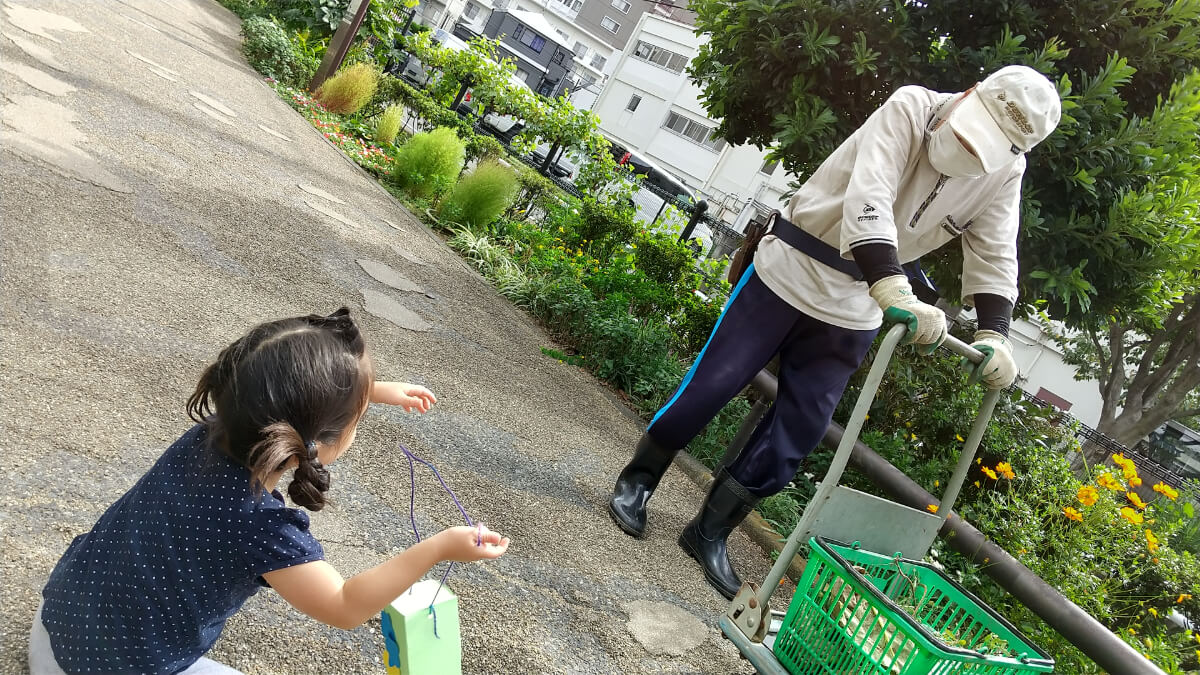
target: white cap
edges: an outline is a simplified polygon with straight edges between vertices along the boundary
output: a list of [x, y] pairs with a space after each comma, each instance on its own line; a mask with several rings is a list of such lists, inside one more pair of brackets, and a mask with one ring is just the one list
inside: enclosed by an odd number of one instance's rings
[[958, 104], [948, 118], [947, 123], [969, 144], [981, 161], [985, 172], [990, 173], [1009, 165], [1021, 154], [1028, 151], [1052, 132], [1059, 122], [1061, 114], [1060, 98], [1055, 87], [1045, 76], [1026, 66], [1014, 65], [1000, 69], [981, 82]]

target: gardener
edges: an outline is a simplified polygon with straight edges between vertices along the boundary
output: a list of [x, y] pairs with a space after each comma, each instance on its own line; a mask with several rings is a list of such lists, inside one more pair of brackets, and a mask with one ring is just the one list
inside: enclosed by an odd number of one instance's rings
[[928, 355], [944, 340], [947, 330], [944, 312], [915, 298], [901, 265], [961, 237], [963, 302], [975, 306], [980, 324], [972, 346], [987, 355], [980, 372], [987, 387], [1007, 388], [1018, 374], [1006, 335], [1017, 292], [1017, 249], [1021, 184], [1028, 151], [1055, 129], [1061, 113], [1058, 92], [1048, 79], [1026, 66], [1007, 66], [963, 93], [943, 94], [918, 86], [902, 86], [826, 159], [790, 200], [783, 218], [778, 213], [733, 292], [708, 341], [671, 399], [657, 412], [616, 483], [609, 511], [626, 533], [641, 537], [646, 524], [646, 505], [673, 458], [777, 353], [780, 357], [778, 397], [738, 458], [719, 472], [701, 510], [680, 535], [679, 544], [700, 563], [709, 582], [728, 598], [742, 585], [727, 558], [726, 537], [762, 499], [783, 489], [822, 437], [851, 374], [858, 368], [884, 319], [908, 324], [910, 339]]

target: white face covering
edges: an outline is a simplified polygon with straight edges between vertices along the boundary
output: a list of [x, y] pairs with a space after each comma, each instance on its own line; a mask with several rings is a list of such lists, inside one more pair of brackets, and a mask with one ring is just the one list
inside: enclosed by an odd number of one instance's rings
[[969, 152], [957, 137], [949, 124], [944, 121], [931, 133], [928, 144], [928, 154], [930, 162], [935, 169], [947, 176], [961, 178], [972, 178], [980, 176], [985, 173], [983, 166], [979, 158]]

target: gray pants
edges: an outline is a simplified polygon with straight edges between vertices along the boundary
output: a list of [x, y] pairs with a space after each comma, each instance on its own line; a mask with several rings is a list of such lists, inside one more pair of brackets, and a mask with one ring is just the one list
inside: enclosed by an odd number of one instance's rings
[[[48, 633], [42, 622], [42, 605], [40, 602], [31, 629], [29, 648], [29, 666], [31, 675], [66, 675], [55, 660], [52, 650]], [[179, 675], [243, 675], [239, 671], [206, 658], [201, 658]]]

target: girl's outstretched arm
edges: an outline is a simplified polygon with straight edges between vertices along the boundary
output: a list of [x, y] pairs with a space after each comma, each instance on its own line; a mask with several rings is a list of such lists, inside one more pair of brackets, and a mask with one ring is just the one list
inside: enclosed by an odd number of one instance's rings
[[509, 539], [482, 526], [476, 527], [461, 526], [449, 528], [412, 546], [383, 563], [346, 580], [326, 561], [314, 561], [263, 574], [263, 579], [296, 609], [319, 621], [346, 630], [354, 628], [376, 614], [416, 582], [436, 564], [443, 561], [468, 562], [499, 557], [507, 550]]
[[400, 382], [374, 382], [370, 399], [371, 403], [377, 403], [401, 406], [408, 412], [428, 412], [437, 401], [433, 393], [423, 386]]

